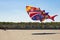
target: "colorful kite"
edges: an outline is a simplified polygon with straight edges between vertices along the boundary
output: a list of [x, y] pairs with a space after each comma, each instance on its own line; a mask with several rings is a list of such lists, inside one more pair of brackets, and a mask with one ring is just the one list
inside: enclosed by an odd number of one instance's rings
[[47, 11], [46, 13], [45, 10], [42, 10], [39, 8], [34, 7], [30, 6], [26, 6], [26, 10], [28, 14], [32, 20], [40, 20], [41, 22], [45, 20], [46, 19], [50, 19], [54, 21], [54, 18], [58, 15], [50, 16]]

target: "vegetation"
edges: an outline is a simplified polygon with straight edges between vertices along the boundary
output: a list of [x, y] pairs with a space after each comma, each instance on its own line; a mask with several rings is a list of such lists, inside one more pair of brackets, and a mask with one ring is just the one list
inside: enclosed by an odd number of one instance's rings
[[25, 22], [18, 23], [8, 22], [0, 22], [0, 29], [60, 29], [60, 22], [50, 22], [44, 23], [32, 22], [27, 23]]

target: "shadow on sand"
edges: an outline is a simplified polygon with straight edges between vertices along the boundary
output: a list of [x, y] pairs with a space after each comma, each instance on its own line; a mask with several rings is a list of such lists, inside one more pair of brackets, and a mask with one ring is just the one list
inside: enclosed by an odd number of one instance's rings
[[32, 33], [32, 35], [47, 35], [56, 34], [60, 34], [60, 33]]

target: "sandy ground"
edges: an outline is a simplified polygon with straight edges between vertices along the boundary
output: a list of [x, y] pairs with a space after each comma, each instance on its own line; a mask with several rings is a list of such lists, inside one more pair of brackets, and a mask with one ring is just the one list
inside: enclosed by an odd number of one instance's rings
[[3, 31], [5, 30], [0, 30], [0, 40], [60, 40], [60, 30], [9, 30]]

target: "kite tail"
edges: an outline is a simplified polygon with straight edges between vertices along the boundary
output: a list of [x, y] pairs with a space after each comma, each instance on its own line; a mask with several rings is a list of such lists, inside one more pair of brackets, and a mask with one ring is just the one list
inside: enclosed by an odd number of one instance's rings
[[54, 18], [59, 15], [55, 15], [51, 17], [51, 20], [55, 21]]

